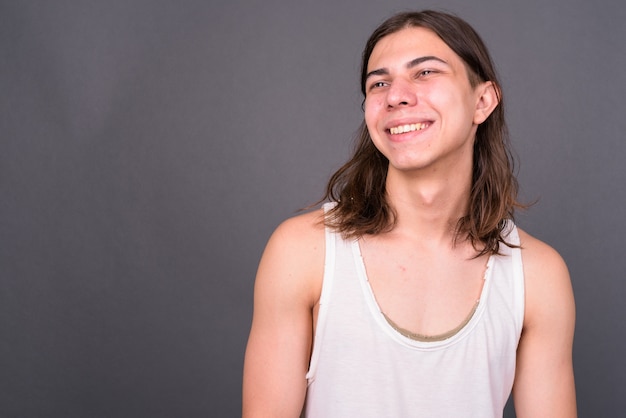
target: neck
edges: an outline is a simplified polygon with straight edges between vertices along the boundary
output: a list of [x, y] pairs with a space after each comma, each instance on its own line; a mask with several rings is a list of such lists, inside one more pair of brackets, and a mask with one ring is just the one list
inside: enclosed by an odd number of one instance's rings
[[399, 233], [406, 233], [428, 239], [432, 242], [449, 243], [454, 241], [456, 228], [459, 219], [467, 214], [471, 185], [471, 170], [458, 170], [446, 176], [435, 175], [427, 176], [423, 174], [405, 173], [390, 169], [387, 178], [387, 198], [397, 214], [395, 231]]

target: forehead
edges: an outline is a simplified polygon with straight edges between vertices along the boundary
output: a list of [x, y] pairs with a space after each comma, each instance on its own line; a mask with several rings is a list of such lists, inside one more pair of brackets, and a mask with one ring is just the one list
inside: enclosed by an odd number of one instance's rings
[[434, 56], [444, 60], [452, 65], [461, 63], [460, 57], [436, 34], [432, 31], [428, 29], [420, 27], [408, 27], [388, 35], [379, 40], [372, 51], [368, 63], [368, 71], [378, 68], [385, 67], [391, 67], [395, 65], [402, 65], [418, 57], [425, 56]]

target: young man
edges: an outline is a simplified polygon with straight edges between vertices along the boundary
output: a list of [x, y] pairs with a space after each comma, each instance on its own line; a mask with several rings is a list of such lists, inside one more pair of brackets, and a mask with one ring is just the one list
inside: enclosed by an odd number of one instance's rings
[[574, 328], [574, 302], [567, 268], [555, 250], [515, 227], [512, 217], [518, 191], [507, 143], [501, 89], [486, 47], [471, 27], [461, 19], [441, 12], [400, 13], [384, 22], [370, 37], [363, 54], [361, 85], [364, 96], [364, 123], [353, 158], [330, 179], [324, 209], [286, 220], [273, 234], [261, 260], [256, 281], [254, 315], [244, 366], [243, 413], [245, 417], [460, 417], [500, 417], [512, 389], [518, 417], [576, 417], [576, 406], [571, 352]]

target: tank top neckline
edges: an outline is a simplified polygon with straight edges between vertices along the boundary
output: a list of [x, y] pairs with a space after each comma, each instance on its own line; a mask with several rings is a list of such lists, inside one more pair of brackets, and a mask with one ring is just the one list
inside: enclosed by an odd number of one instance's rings
[[367, 274], [364, 260], [361, 251], [359, 240], [355, 239], [351, 244], [354, 261], [356, 265], [357, 275], [359, 281], [368, 307], [369, 312], [377, 324], [389, 337], [402, 345], [416, 349], [431, 350], [444, 348], [454, 344], [469, 335], [471, 332], [480, 321], [485, 309], [490, 287], [492, 267], [494, 260], [494, 255], [490, 255], [483, 276], [484, 281], [478, 301], [469, 317], [464, 321], [447, 338], [428, 341], [416, 340], [404, 335], [391, 324], [389, 322], [377, 302]]

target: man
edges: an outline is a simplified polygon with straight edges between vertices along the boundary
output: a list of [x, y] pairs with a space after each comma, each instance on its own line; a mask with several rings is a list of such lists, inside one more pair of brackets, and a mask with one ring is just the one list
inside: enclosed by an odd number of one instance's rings
[[568, 271], [561, 257], [548, 246], [515, 227], [512, 217], [518, 189], [507, 144], [501, 88], [485, 45], [469, 24], [450, 14], [426, 11], [394, 15], [373, 32], [363, 54], [361, 85], [364, 96], [364, 122], [353, 158], [329, 180], [325, 208], [290, 219], [279, 226], [269, 241], [259, 266], [255, 288], [254, 316], [244, 366], [243, 409], [244, 417], [437, 417], [500, 417], [512, 389], [517, 417], [576, 417], [576, 406], [571, 352], [574, 328], [574, 303]]

